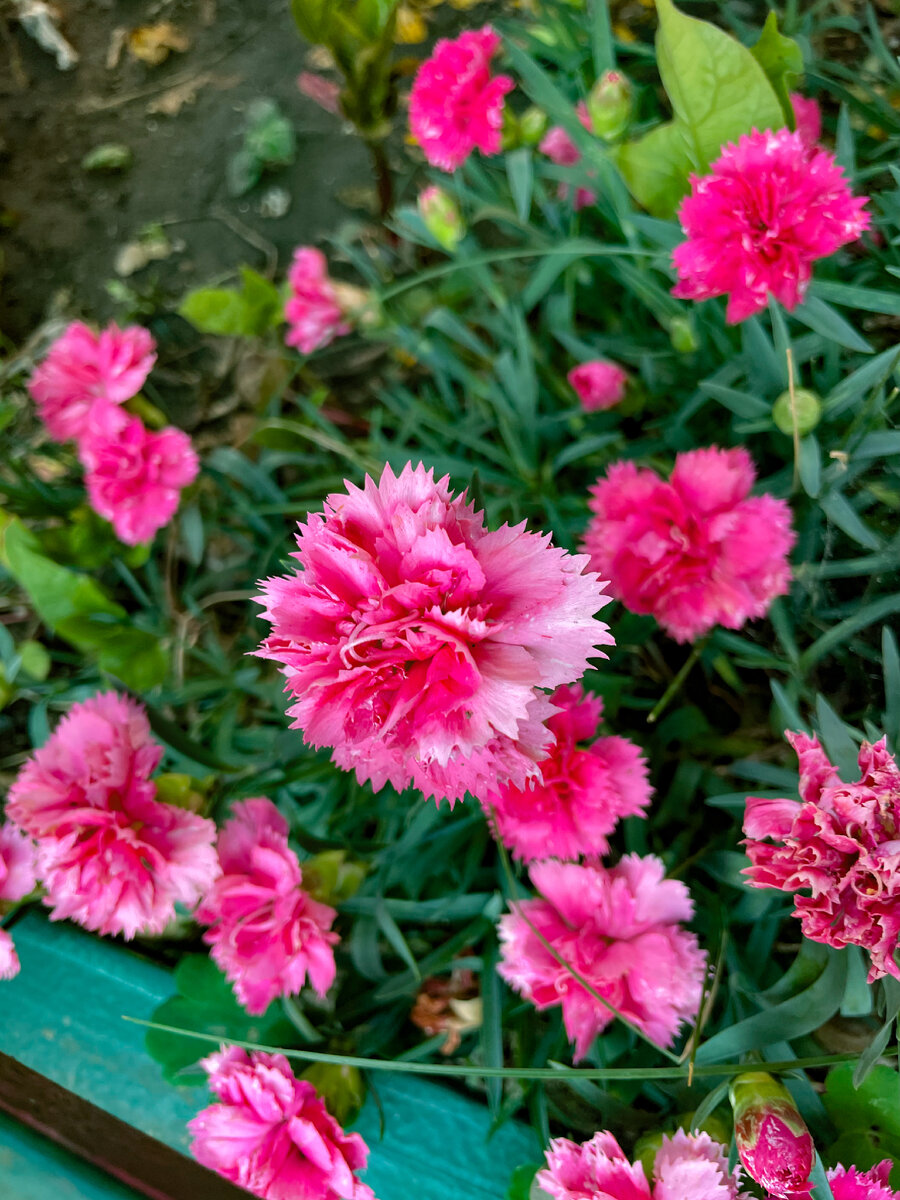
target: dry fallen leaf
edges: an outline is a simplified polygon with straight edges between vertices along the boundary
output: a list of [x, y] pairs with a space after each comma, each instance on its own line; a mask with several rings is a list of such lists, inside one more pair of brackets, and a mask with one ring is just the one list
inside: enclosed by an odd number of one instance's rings
[[190, 41], [186, 35], [170, 22], [160, 22], [155, 24], [137, 27], [128, 34], [128, 48], [131, 55], [136, 59], [152, 66], [159, 65], [165, 61], [171, 51], [184, 52], [190, 47]]
[[207, 86], [214, 87], [218, 90], [224, 90], [235, 86], [243, 80], [239, 75], [217, 75], [211, 72], [204, 72], [167, 90], [148, 104], [146, 112], [151, 115], [177, 116], [183, 107], [196, 101], [198, 93]]

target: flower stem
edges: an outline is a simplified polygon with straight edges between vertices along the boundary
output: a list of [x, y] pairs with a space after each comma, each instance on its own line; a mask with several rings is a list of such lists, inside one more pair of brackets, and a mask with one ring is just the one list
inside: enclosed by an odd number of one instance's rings
[[690, 672], [698, 660], [706, 644], [707, 638], [695, 644], [691, 653], [673, 679], [659, 701], [647, 717], [648, 724], [654, 724], [666, 709], [672, 699], [679, 690]]

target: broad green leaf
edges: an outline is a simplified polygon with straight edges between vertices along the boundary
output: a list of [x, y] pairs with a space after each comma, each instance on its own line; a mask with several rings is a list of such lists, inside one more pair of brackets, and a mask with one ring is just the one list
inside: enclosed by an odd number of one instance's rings
[[694, 170], [705, 171], [725, 143], [734, 140], [752, 129], [776, 129], [784, 126], [785, 120], [780, 103], [762, 67], [750, 51], [714, 25], [685, 15], [669, 0], [656, 0], [659, 23], [656, 42], [659, 71], [677, 121], [682, 128]]
[[290, 0], [291, 12], [296, 25], [303, 37], [314, 44], [321, 44], [327, 41], [328, 33], [332, 20], [332, 16], [335, 6], [335, 0]]
[[359, 1115], [366, 1098], [367, 1090], [365, 1081], [358, 1068], [345, 1064], [315, 1063], [304, 1070], [301, 1077], [313, 1084], [318, 1095], [324, 1102], [329, 1113], [344, 1127], [352, 1124]]
[[613, 153], [620, 170], [634, 198], [655, 217], [671, 218], [675, 213], [679, 203], [688, 190], [688, 177], [693, 165], [689, 144], [682, 125], [676, 121], [660, 125], [635, 141], [622, 143]]
[[179, 314], [201, 332], [227, 336], [240, 336], [246, 333], [246, 305], [240, 293], [233, 289], [205, 288], [189, 292], [178, 309]]
[[854, 1068], [852, 1062], [833, 1068], [828, 1075], [823, 1099], [828, 1114], [839, 1131], [855, 1129], [877, 1130], [887, 1137], [900, 1143], [900, 1077], [895, 1069], [884, 1064], [875, 1066], [864, 1081], [856, 1088], [853, 1082]]
[[779, 32], [776, 13], [770, 10], [758, 42], [751, 48], [751, 53], [763, 69], [780, 103], [785, 120], [792, 129], [795, 123], [790, 94], [804, 68], [802, 52], [797, 42]]

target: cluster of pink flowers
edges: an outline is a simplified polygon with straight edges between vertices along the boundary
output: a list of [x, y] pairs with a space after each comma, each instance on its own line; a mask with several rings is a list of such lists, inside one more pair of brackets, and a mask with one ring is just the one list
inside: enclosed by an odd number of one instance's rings
[[[680, 881], [665, 880], [663, 862], [654, 856], [626, 855], [615, 867], [545, 861], [531, 865], [530, 877], [541, 898], [514, 903], [498, 924], [502, 948], [501, 977], [540, 1010], [561, 1005], [566, 1032], [575, 1045], [575, 1058], [584, 1059], [595, 1036], [614, 1020], [613, 1008], [659, 1045], [670, 1045], [683, 1022], [694, 1019], [700, 1004], [706, 959], [694, 936], [679, 924], [691, 918], [694, 908], [687, 889]], [[607, 1004], [603, 1004], [573, 975], [572, 967]]]
[[865, 742], [859, 751], [860, 780], [854, 783], [843, 782], [816, 739], [800, 732], [786, 735], [800, 758], [800, 800], [748, 797], [743, 828], [751, 866], [745, 872], [754, 886], [775, 888], [792, 893], [809, 890], [810, 895], [795, 895], [795, 913], [807, 938], [834, 946], [857, 945], [868, 951], [871, 959], [869, 981], [891, 974], [900, 979], [895, 953], [900, 937], [900, 770], [883, 740], [873, 745]]
[[257, 797], [234, 805], [232, 818], [220, 829], [217, 847], [221, 873], [194, 914], [197, 920], [212, 927], [204, 933], [204, 940], [212, 947], [211, 956], [233, 984], [238, 998], [250, 1014], [262, 1014], [275, 998], [300, 992], [308, 975], [314, 990], [323, 998], [335, 977], [334, 945], [340, 938], [330, 930], [337, 914], [334, 909], [314, 900], [302, 888], [302, 869], [287, 840], [288, 824], [270, 800]]
[[827, 1171], [826, 1175], [832, 1192], [833, 1200], [900, 1200], [900, 1192], [894, 1190], [890, 1184], [890, 1175], [894, 1162], [887, 1158], [867, 1171], [860, 1171], [855, 1167], [847, 1168], [841, 1165]]
[[603, 1131], [581, 1145], [562, 1137], [552, 1140], [546, 1153], [547, 1166], [536, 1174], [536, 1185], [555, 1200], [749, 1200], [748, 1194], [740, 1191], [740, 1168], [728, 1169], [728, 1149], [704, 1133], [690, 1134], [678, 1129], [672, 1136], [664, 1136], [653, 1163], [651, 1184], [641, 1163], [630, 1163], [612, 1133]]
[[89, 929], [130, 939], [138, 933], [159, 934], [174, 917], [176, 901], [192, 907], [211, 885], [219, 870], [214, 848], [215, 826], [211, 820], [158, 801], [152, 775], [163, 749], [153, 741], [145, 711], [139, 704], [113, 693], [103, 693], [72, 707], [49, 739], [23, 767], [10, 790], [6, 815], [37, 843], [37, 875], [44, 887], [52, 920], [69, 918]]
[[802, 109], [801, 130], [755, 131], [726, 146], [705, 176], [691, 176], [691, 192], [679, 209], [679, 220], [688, 239], [674, 250], [673, 259], [679, 277], [673, 295], [693, 301], [728, 295], [727, 321], [739, 322], [765, 309], [770, 294], [791, 311], [804, 300], [812, 275], [812, 263], [856, 239], [870, 226], [864, 198], [854, 197], [832, 153], [808, 143], [813, 130], [809, 113]]
[[486, 531], [482, 514], [424, 467], [407, 464], [397, 477], [387, 465], [380, 479], [326, 498], [325, 511], [300, 524], [297, 540], [302, 573], [262, 581], [264, 615], [273, 628], [258, 654], [281, 663], [293, 704], [288, 711], [311, 745], [333, 747], [333, 761], [379, 789], [388, 782], [400, 790], [412, 784], [428, 796], [460, 800], [467, 791], [477, 796], [508, 781], [519, 787], [536, 774], [553, 740], [545, 722], [556, 712], [544, 690], [578, 679], [599, 646], [612, 643], [607, 626], [594, 617], [606, 601], [597, 577], [585, 571], [587, 560], [551, 546], [549, 536], [526, 532], [524, 525]]
[[590, 505], [594, 515], [584, 537], [583, 548], [590, 556], [592, 568], [610, 581], [610, 592], [632, 612], [652, 615], [669, 635], [681, 642], [696, 640], [717, 624], [733, 629], [767, 613], [773, 599], [787, 591], [791, 575], [787, 557], [794, 541], [788, 504], [770, 495], [748, 496], [756, 478], [752, 461], [744, 448], [727, 450], [711, 447], [678, 454], [669, 483], [630, 462], [614, 463], [592, 489]]
[[447, 172], [455, 171], [477, 147], [484, 155], [496, 155], [500, 150], [505, 95], [514, 88], [514, 81], [506, 75], [491, 75], [491, 61], [500, 45], [500, 38], [488, 25], [480, 30], [465, 32], [453, 40], [441, 39], [432, 54], [419, 68], [411, 90], [409, 108], [411, 132], [419, 143], [429, 163]]
[[598, 359], [579, 364], [568, 373], [568, 381], [577, 395], [585, 411], [589, 412], [606, 410], [615, 407], [624, 398], [629, 375], [617, 364], [605, 359]]
[[[573, 166], [579, 163], [582, 156], [569, 135], [562, 126], [554, 126], [545, 134], [538, 147], [539, 151], [548, 157], [556, 166]], [[593, 190], [584, 186], [577, 186], [573, 206], [576, 212], [597, 202], [597, 194]], [[586, 130], [593, 132], [592, 121], [586, 105], [582, 100], [575, 109], [579, 120]], [[564, 201], [569, 197], [569, 186], [565, 183], [560, 183], [557, 196]]]
[[96, 513], [111, 522], [118, 538], [129, 546], [151, 539], [159, 528], [168, 523], [178, 506], [181, 490], [195, 480], [199, 463], [186, 433], [171, 426], [155, 433], [120, 407], [139, 393], [155, 361], [155, 346], [149, 332], [137, 326], [120, 330], [114, 323], [98, 334], [80, 322], [73, 322], [52, 345], [46, 358], [34, 371], [28, 388], [51, 437], [59, 441], [74, 440], [85, 471], [89, 500]]
[[310, 1082], [296, 1079], [285, 1056], [224, 1047], [203, 1061], [210, 1089], [218, 1099], [190, 1121], [191, 1151], [200, 1163], [264, 1200], [374, 1200], [372, 1189], [358, 1180], [355, 1173], [365, 1168], [369, 1150], [359, 1134], [346, 1134], [328, 1111]]
[[[546, 722], [556, 740], [548, 757], [539, 764], [540, 778], [524, 789], [509, 784], [483, 795], [484, 808], [494, 822], [498, 836], [510, 847], [516, 857], [528, 862], [541, 858], [573, 859], [603, 855], [609, 850], [607, 838], [622, 817], [644, 814], [652, 796], [647, 762], [636, 745], [625, 738], [610, 735], [596, 738], [602, 711], [602, 700], [584, 693], [580, 686], [560, 686], [550, 700], [561, 710]], [[595, 739], [586, 749], [578, 744]]]
[[285, 306], [285, 318], [289, 326], [285, 340], [287, 345], [297, 347], [305, 356], [328, 345], [337, 338], [349, 334], [351, 327], [340, 303], [336, 286], [329, 276], [327, 260], [321, 251], [313, 247], [301, 246], [295, 250], [288, 276], [290, 295]]
[[[36, 888], [35, 851], [33, 841], [10, 823], [0, 824], [0, 917], [7, 905], [15, 905]], [[10, 934], [0, 926], [0, 980], [9, 980], [19, 973], [20, 966], [17, 954]]]

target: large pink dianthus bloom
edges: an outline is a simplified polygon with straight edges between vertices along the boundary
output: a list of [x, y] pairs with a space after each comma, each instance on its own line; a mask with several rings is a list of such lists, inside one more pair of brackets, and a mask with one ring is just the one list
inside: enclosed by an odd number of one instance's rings
[[211, 956], [233, 984], [239, 1000], [251, 1014], [262, 1014], [275, 998], [299, 993], [308, 976], [315, 991], [323, 997], [335, 979], [334, 946], [340, 939], [330, 928], [337, 914], [334, 909], [316, 901], [302, 889], [302, 869], [287, 840], [288, 824], [270, 800], [256, 797], [233, 806], [233, 817], [219, 830], [218, 855], [222, 873], [195, 913], [196, 920], [212, 927], [204, 933], [204, 941], [212, 947]]
[[694, 1018], [701, 998], [706, 959], [694, 936], [679, 925], [692, 916], [693, 905], [684, 883], [664, 879], [664, 863], [654, 856], [627, 855], [614, 867], [546, 861], [531, 865], [530, 879], [543, 898], [517, 902], [498, 924], [503, 956], [498, 971], [512, 987], [541, 1010], [561, 1004], [566, 1032], [575, 1045], [575, 1059], [584, 1058], [595, 1036], [614, 1020], [614, 1013], [577, 981], [567, 966], [555, 958], [534, 931], [605, 1000], [659, 1045], [670, 1045], [683, 1022]]
[[[36, 886], [35, 864], [35, 848], [32, 840], [10, 823], [0, 824], [0, 915], [2, 915], [6, 904], [15, 904], [31, 892]], [[0, 929], [0, 980], [9, 980], [19, 973], [20, 965], [11, 936], [7, 931]]]
[[327, 261], [323, 253], [314, 247], [302, 246], [295, 250], [288, 277], [291, 294], [285, 305], [285, 319], [290, 327], [284, 339], [287, 345], [297, 347], [303, 354], [308, 355], [328, 345], [338, 337], [348, 334], [351, 329], [340, 303], [334, 282], [329, 278]]
[[659, 478], [651, 469], [639, 469], [631, 462], [614, 463], [592, 489], [589, 505], [594, 513], [581, 546], [591, 557], [592, 568], [610, 580], [610, 592], [632, 612], [653, 615], [666, 632], [679, 642], [694, 641], [718, 624], [734, 630], [766, 613], [775, 597], [787, 592], [791, 575], [787, 556], [794, 542], [788, 503], [770, 495], [748, 496], [756, 477], [752, 461], [744, 448], [727, 450], [711, 447], [678, 454], [669, 483]]
[[691, 194], [680, 204], [679, 219], [688, 240], [674, 249], [673, 260], [679, 276], [672, 295], [697, 301], [727, 294], [727, 321], [737, 323], [766, 308], [769, 293], [791, 311], [803, 301], [811, 279], [812, 263], [858, 238], [871, 223], [864, 209], [867, 199], [854, 197], [834, 155], [823, 149], [810, 149], [801, 133], [783, 129], [746, 134], [735, 144], [728, 144], [705, 176], [691, 176]]
[[9, 793], [7, 812], [10, 818], [37, 840], [37, 873], [47, 891], [45, 902], [52, 909], [51, 920], [70, 918], [85, 927], [105, 934], [120, 933], [130, 940], [136, 933], [160, 934], [174, 916], [176, 901], [191, 907], [211, 885], [219, 870], [214, 848], [215, 824], [187, 811], [157, 801], [150, 775], [160, 759], [161, 747], [153, 743], [144, 710], [132, 701], [106, 692], [73, 707], [48, 740], [24, 766]]
[[199, 470], [198, 460], [187, 433], [171, 426], [157, 432], [149, 431], [137, 417], [129, 418], [126, 424], [112, 436], [91, 435], [82, 443], [81, 456], [86, 469], [86, 483], [90, 505], [102, 517], [110, 521], [119, 540], [127, 545], [134, 546], [152, 539], [156, 532], [168, 523], [178, 508], [181, 490], [193, 482]]
[[900, 969], [894, 956], [900, 937], [900, 772], [883, 739], [874, 745], [864, 742], [859, 752], [860, 781], [851, 784], [841, 780], [816, 739], [800, 732], [786, 734], [800, 761], [800, 800], [748, 797], [744, 819], [745, 845], [752, 864], [745, 872], [753, 886], [775, 888], [789, 892], [810, 891], [810, 895], [795, 895], [794, 915], [798, 917], [805, 937], [837, 947], [857, 944], [871, 955], [869, 982], [889, 974], [900, 980]]
[[861, 1171], [854, 1167], [847, 1168], [840, 1165], [826, 1172], [834, 1200], [900, 1200], [900, 1192], [895, 1191], [890, 1185], [890, 1173], [893, 1165], [892, 1160], [886, 1159], [867, 1171]]
[[281, 663], [294, 702], [288, 711], [311, 745], [334, 747], [333, 760], [379, 790], [387, 781], [400, 790], [412, 784], [430, 797], [460, 799], [468, 790], [475, 796], [510, 780], [518, 787], [534, 776], [553, 739], [544, 722], [555, 710], [542, 690], [580, 677], [597, 646], [613, 643], [607, 627], [593, 616], [607, 602], [596, 575], [585, 573], [586, 560], [551, 546], [549, 536], [526, 532], [523, 524], [489, 532], [464, 494], [453, 497], [446, 478], [435, 482], [432, 471], [407, 464], [398, 477], [387, 465], [378, 483], [367, 477], [363, 489], [347, 483], [347, 492], [329, 495], [323, 512], [300, 524], [297, 540], [302, 573], [264, 580], [260, 600], [273, 630], [257, 653]]
[[605, 1130], [581, 1145], [562, 1137], [552, 1140], [546, 1153], [547, 1167], [537, 1173], [536, 1184], [554, 1200], [750, 1200], [739, 1189], [740, 1167], [730, 1173], [727, 1163], [727, 1148], [714, 1141], [706, 1133], [689, 1134], [679, 1129], [673, 1136], [663, 1136], [653, 1167], [653, 1184], [647, 1179], [643, 1165], [630, 1163], [613, 1135]]
[[358, 1180], [355, 1172], [365, 1169], [369, 1150], [359, 1134], [347, 1134], [329, 1113], [310, 1082], [296, 1079], [285, 1056], [246, 1051], [232, 1046], [208, 1057], [202, 1064], [209, 1074], [209, 1087], [219, 1100], [198, 1113], [187, 1125], [193, 1137], [191, 1152], [197, 1161], [264, 1200], [374, 1200], [372, 1189]]
[[409, 108], [411, 132], [421, 146], [428, 162], [445, 171], [452, 172], [463, 163], [476, 148], [486, 155], [495, 155], [501, 150], [501, 133], [505, 95], [514, 88], [514, 81], [506, 75], [491, 76], [491, 60], [500, 44], [500, 38], [488, 25], [480, 30], [465, 32], [453, 40], [442, 39], [437, 44], [431, 57], [420, 66], [411, 89]]
[[507, 785], [482, 797], [485, 810], [495, 823], [498, 836], [512, 849], [514, 856], [526, 862], [541, 858], [575, 859], [605, 854], [609, 848], [607, 838], [622, 817], [643, 814], [652, 797], [647, 764], [638, 747], [627, 739], [613, 735], [597, 738], [590, 747], [580, 748], [579, 743], [595, 738], [602, 710], [600, 698], [587, 696], [578, 685], [557, 687], [550, 700], [562, 710], [546, 722], [557, 739], [548, 756], [540, 765], [540, 779], [524, 789]]
[[616, 406], [624, 399], [628, 375], [618, 364], [605, 359], [597, 359], [580, 364], [569, 372], [567, 378], [569, 383], [578, 396], [584, 410], [588, 412], [606, 410]]
[[[550, 159], [556, 166], [574, 166], [580, 162], [582, 155], [563, 126], [554, 126], [545, 134], [538, 147], [539, 151]], [[573, 207], [576, 211], [596, 203], [597, 193], [585, 186], [577, 186]], [[593, 132], [592, 121], [586, 105], [582, 100], [576, 107], [576, 112], [581, 123], [589, 132]], [[569, 186], [564, 182], [560, 182], [557, 194], [561, 200], [567, 200], [569, 193]]]
[[34, 372], [28, 384], [29, 391], [50, 434], [56, 440], [80, 439], [93, 430], [112, 433], [122, 420], [116, 408], [139, 392], [155, 361], [155, 344], [149, 332], [136, 325], [120, 330], [114, 323], [98, 334], [80, 322], [73, 322], [52, 345], [47, 356]]

